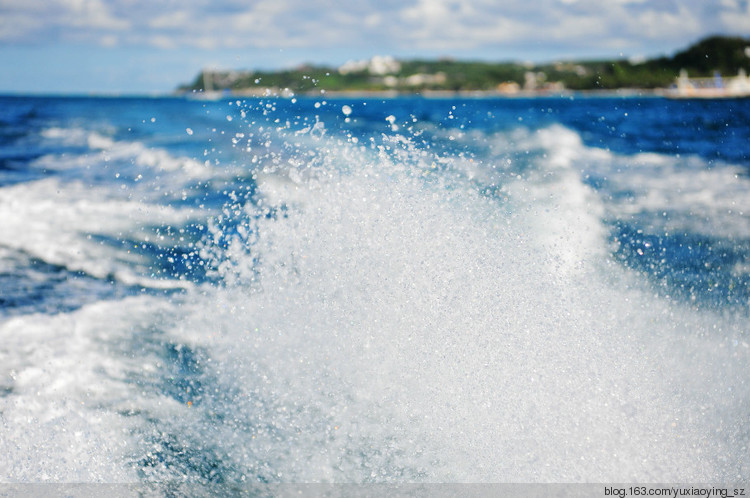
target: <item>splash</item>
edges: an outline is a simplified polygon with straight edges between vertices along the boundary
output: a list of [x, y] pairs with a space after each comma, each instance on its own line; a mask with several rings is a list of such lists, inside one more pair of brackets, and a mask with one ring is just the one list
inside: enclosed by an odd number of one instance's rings
[[[434, 155], [403, 136], [389, 135], [367, 147], [332, 139], [316, 145], [319, 152], [296, 165], [270, 168], [257, 175], [257, 197], [232, 207], [239, 217], [213, 225], [214, 245], [206, 248], [226, 286], [211, 291], [180, 337], [210, 350], [217, 363], [216, 380], [231, 396], [217, 398], [231, 420], [232, 468], [251, 469], [255, 480], [276, 481], [392, 482], [397, 481], [563, 481], [712, 480], [739, 477], [734, 472], [748, 464], [731, 445], [748, 435], [739, 425], [737, 405], [747, 406], [748, 397], [737, 392], [748, 348], [742, 327], [733, 319], [696, 311], [658, 295], [611, 259], [601, 201], [576, 173], [581, 145], [574, 135], [553, 129], [527, 137], [548, 153], [522, 171], [487, 162]], [[478, 171], [492, 179], [493, 190], [477, 183]], [[720, 374], [729, 362], [735, 377]], [[730, 402], [720, 392], [735, 392]]]
[[[0, 447], [8, 458], [0, 462], [0, 479], [14, 481], [203, 483], [212, 491], [277, 482], [727, 482], [747, 476], [749, 342], [747, 324], [745, 180], [738, 167], [651, 153], [622, 154], [585, 145], [585, 134], [559, 124], [517, 124], [513, 111], [497, 125], [498, 103], [480, 103], [469, 121], [461, 108], [417, 101], [341, 105], [297, 99], [254, 101], [253, 105], [162, 102], [169, 112], [153, 113], [150, 101], [137, 140], [106, 128], [52, 126], [39, 135], [63, 151], [28, 159], [33, 176], [3, 185], [0, 282], [30, 282], [38, 297], [5, 284], [20, 297], [0, 324]], [[714, 256], [704, 271], [694, 250], [680, 258], [674, 240]], [[194, 120], [172, 111], [196, 105]], [[681, 191], [668, 188], [670, 176], [680, 181]], [[692, 278], [696, 285], [682, 287], [678, 277]], [[149, 145], [147, 130], [161, 129]]]

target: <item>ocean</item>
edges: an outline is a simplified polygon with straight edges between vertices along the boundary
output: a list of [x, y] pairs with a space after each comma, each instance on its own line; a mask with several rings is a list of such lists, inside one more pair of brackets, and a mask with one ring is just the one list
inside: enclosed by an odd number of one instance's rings
[[9, 96], [0, 98], [0, 457], [0, 483], [188, 483], [216, 492], [278, 483], [589, 482], [736, 482], [750, 475], [750, 100], [705, 101], [607, 97], [499, 98], [342, 97], [314, 96], [221, 99]]

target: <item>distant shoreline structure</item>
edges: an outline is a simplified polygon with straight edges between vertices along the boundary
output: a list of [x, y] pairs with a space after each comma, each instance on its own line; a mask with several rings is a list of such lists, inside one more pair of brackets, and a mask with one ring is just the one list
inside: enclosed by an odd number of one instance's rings
[[741, 98], [750, 97], [750, 81], [744, 69], [740, 69], [736, 77], [724, 78], [718, 72], [712, 78], [690, 78], [686, 70], [682, 70], [679, 77], [677, 78], [675, 87], [668, 92], [667, 96], [674, 98], [703, 98], [707, 99], [730, 98]]

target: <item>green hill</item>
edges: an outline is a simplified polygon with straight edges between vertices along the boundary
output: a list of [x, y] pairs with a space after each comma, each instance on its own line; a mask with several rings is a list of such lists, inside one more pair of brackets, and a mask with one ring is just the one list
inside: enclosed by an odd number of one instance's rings
[[717, 72], [726, 75], [736, 75], [741, 68], [750, 73], [750, 38], [711, 36], [670, 57], [660, 57], [636, 63], [625, 59], [593, 61], [571, 61], [532, 65], [513, 62], [499, 63], [445, 59], [435, 60], [387, 60], [379, 65], [366, 61], [340, 68], [307, 65], [298, 68], [276, 71], [205, 71], [200, 73], [192, 83], [179, 87], [179, 92], [210, 91], [230, 91], [236, 93], [303, 93], [324, 90], [334, 92], [362, 92], [391, 91], [415, 93], [429, 91], [499, 91], [510, 92], [521, 90], [544, 91], [614, 89], [630, 88], [649, 89], [669, 87], [683, 68], [693, 77], [710, 76]]

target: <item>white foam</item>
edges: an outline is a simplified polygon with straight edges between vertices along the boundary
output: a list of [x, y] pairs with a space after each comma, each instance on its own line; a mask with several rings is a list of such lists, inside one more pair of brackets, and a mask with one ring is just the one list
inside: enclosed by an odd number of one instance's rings
[[[457, 182], [425, 182], [421, 172], [430, 171], [430, 160], [412, 157], [408, 146], [375, 162], [357, 164], [347, 172], [296, 184], [292, 206], [280, 218], [257, 217], [251, 231], [259, 240], [248, 251], [227, 250], [222, 268], [238, 286], [205, 294], [207, 301], [187, 317], [179, 336], [211, 350], [221, 382], [240, 390], [233, 395], [229, 414], [244, 431], [223, 435], [236, 466], [254, 469], [273, 481], [593, 481], [597, 482], [666, 481], [706, 482], [739, 477], [734, 473], [749, 463], [740, 443], [747, 435], [741, 424], [750, 400], [742, 386], [748, 372], [747, 336], [741, 322], [695, 311], [637, 288], [643, 284], [608, 261], [604, 248], [587, 248], [587, 244], [605, 244], [590, 191], [569, 173], [577, 154], [563, 147], [545, 174], [535, 172], [513, 187], [512, 200], [520, 210], [526, 202], [530, 215], [504, 217], [506, 207]], [[571, 252], [572, 244], [575, 265], [555, 264]], [[551, 239], [546, 230], [562, 223]], [[572, 149], [581, 145], [566, 135]], [[738, 429], [716, 433], [729, 425]]]
[[93, 148], [105, 148], [110, 146], [114, 143], [111, 138], [105, 136], [100, 133], [87, 130], [83, 128], [73, 126], [71, 127], [52, 127], [41, 130], [40, 135], [45, 139], [58, 142], [67, 145], [89, 146]]
[[581, 161], [587, 156], [581, 152], [584, 148], [579, 136], [573, 132], [559, 126], [553, 126], [524, 137], [514, 146], [528, 149], [541, 147], [546, 151], [537, 164], [533, 164], [523, 175], [507, 178], [504, 190], [520, 215], [517, 219], [524, 225], [532, 228], [532, 234], [542, 242], [545, 252], [552, 256], [551, 261], [560, 273], [570, 276], [575, 272], [590, 269], [595, 259], [604, 260], [607, 249], [606, 240], [607, 232], [602, 222], [605, 215], [605, 207], [598, 195], [582, 182]]
[[[68, 315], [20, 317], [0, 324], [0, 363], [7, 372], [9, 395], [0, 398], [3, 428], [0, 444], [10, 460], [0, 463], [0, 474], [15, 480], [131, 480], [138, 462], [153, 456], [152, 436], [174, 435], [192, 462], [220, 465], [224, 478], [294, 482], [453, 481], [726, 482], [743, 478], [750, 464], [746, 450], [750, 353], [746, 318], [693, 309], [652, 293], [642, 280], [609, 261], [602, 219], [609, 209], [577, 175], [587, 161], [621, 161], [617, 155], [584, 147], [577, 135], [559, 127], [535, 133], [522, 130], [492, 139], [539, 153], [525, 169], [495, 167], [494, 158], [472, 162], [463, 157], [434, 157], [400, 136], [370, 150], [318, 136], [314, 156], [298, 153], [291, 162], [271, 165], [259, 178], [260, 204], [225, 210], [241, 224], [234, 233], [220, 233], [221, 223], [213, 224], [216, 246], [207, 241], [203, 253], [225, 279], [225, 287], [193, 287], [171, 301], [147, 297], [90, 305]], [[0, 205], [0, 243], [92, 272], [140, 271], [138, 257], [109, 248], [100, 252], [82, 233], [135, 234], [146, 222], [181, 223], [186, 213], [133, 200], [108, 198], [105, 190], [49, 179], [4, 189]], [[202, 365], [203, 401], [189, 407], [161, 393], [154, 384], [163, 366], [147, 344], [171, 342], [207, 352]], [[180, 478], [180, 468], [163, 463], [141, 471], [156, 480]], [[482, 183], [503, 186], [500, 197], [481, 196]]]
[[613, 204], [612, 209], [625, 215], [637, 215], [645, 212], [657, 214], [651, 218], [662, 228], [671, 232], [687, 232], [729, 238], [750, 238], [750, 198], [747, 194], [750, 189], [750, 180], [738, 165], [720, 164], [708, 169], [706, 162], [694, 156], [682, 159], [653, 154], [639, 154], [629, 158], [620, 158], [621, 168], [610, 176], [615, 186], [633, 193], [632, 197]]
[[147, 260], [136, 248], [123, 246], [116, 249], [89, 236], [109, 236], [115, 239], [128, 239], [142, 242], [153, 241], [169, 247], [170, 241], [148, 228], [156, 224], [180, 226], [188, 221], [193, 213], [164, 206], [146, 204], [124, 199], [111, 199], [111, 190], [87, 185], [80, 182], [63, 182], [53, 177], [3, 188], [3, 195], [0, 199], [0, 245], [19, 250], [52, 264], [62, 266], [72, 271], [83, 271], [99, 279], [113, 276], [124, 283], [171, 287], [186, 285], [181, 282], [151, 278]]
[[[697, 156], [672, 156], [654, 153], [642, 153], [627, 155], [584, 145], [579, 134], [558, 124], [534, 131], [523, 128], [487, 136], [477, 131], [465, 138], [473, 143], [489, 143], [488, 156], [497, 162], [480, 177], [484, 182], [503, 184], [509, 180], [507, 173], [522, 163], [521, 182], [523, 190], [531, 188], [525, 178], [530, 174], [540, 179], [546, 176], [558, 177], [564, 172], [569, 175], [568, 188], [591, 175], [604, 184], [598, 193], [600, 208], [586, 201], [594, 217], [629, 222], [635, 217], [643, 215], [639, 223], [648, 222], [650, 226], [644, 228], [658, 232], [689, 233], [731, 239], [750, 238], [750, 197], [746, 195], [750, 188], [750, 180], [740, 166], [719, 162], [711, 163]], [[551, 189], [549, 194], [566, 204], [564, 188], [558, 193]], [[581, 191], [568, 193], [580, 201], [584, 191], [592, 192], [586, 187]]]
[[129, 380], [144, 376], [140, 373], [150, 359], [141, 352], [136, 361], [129, 346], [133, 336], [152, 326], [148, 321], [143, 326], [138, 320], [152, 320], [160, 305], [156, 298], [140, 297], [117, 302], [91, 304], [69, 314], [48, 315], [27, 315], [9, 319], [0, 325], [0, 374], [6, 382], [6, 394], [0, 398], [0, 449], [4, 457], [0, 460], [0, 482], [136, 482], [138, 477], [131, 460], [141, 452], [136, 449], [138, 424], [145, 422], [122, 414], [141, 411], [157, 405], [157, 400], [142, 398], [140, 387]]
[[116, 173], [130, 173], [134, 168], [145, 174], [148, 168], [151, 174], [163, 172], [180, 174], [167, 178], [159, 177], [161, 190], [182, 185], [198, 179], [204, 179], [220, 173], [207, 162], [202, 163], [190, 158], [174, 156], [163, 149], [150, 147], [139, 141], [116, 141], [99, 133], [77, 128], [48, 128], [41, 133], [44, 138], [54, 140], [70, 145], [84, 145], [90, 149], [90, 154], [70, 155], [49, 154], [35, 161], [33, 165], [52, 171], [62, 171], [77, 168], [104, 168], [111, 164], [118, 170], [112, 172], [113, 178]]

